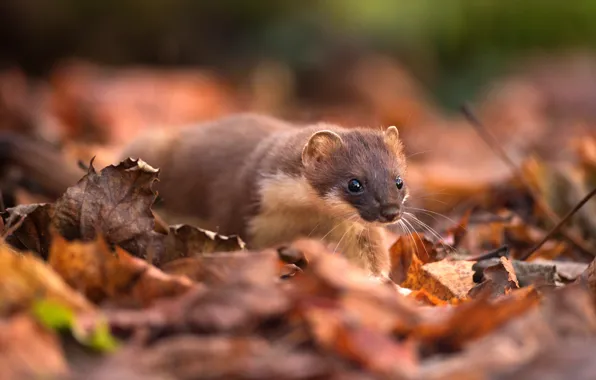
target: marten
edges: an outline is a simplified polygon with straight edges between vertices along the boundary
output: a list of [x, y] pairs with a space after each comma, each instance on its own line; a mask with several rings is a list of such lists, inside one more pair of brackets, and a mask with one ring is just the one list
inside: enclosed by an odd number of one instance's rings
[[[386, 129], [348, 128], [323, 123], [307, 126], [300, 126], [268, 116], [252, 114], [238, 114], [171, 131], [145, 133], [136, 138], [121, 153], [122, 158], [139, 158], [161, 171], [156, 189], [169, 213], [196, 217], [203, 222], [201, 226], [226, 235], [239, 235], [251, 249], [260, 249], [292, 241], [301, 237], [320, 239], [375, 277], [387, 278], [390, 264], [381, 229], [400, 220], [408, 194], [405, 182], [406, 163], [403, 146], [395, 126]], [[0, 159], [22, 166], [57, 196], [80, 179], [82, 172], [71, 163], [67, 164], [58, 152], [13, 135], [0, 135]]]

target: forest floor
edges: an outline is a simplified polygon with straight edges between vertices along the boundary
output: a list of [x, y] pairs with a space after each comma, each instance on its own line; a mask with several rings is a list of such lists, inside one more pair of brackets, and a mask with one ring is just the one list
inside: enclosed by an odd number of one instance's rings
[[[67, 159], [93, 163], [81, 180], [57, 199], [50, 199], [28, 182], [25, 168], [3, 169], [0, 259], [0, 379], [24, 378], [221, 379], [591, 379], [596, 371], [596, 202], [588, 200], [596, 186], [596, 89], [593, 74], [596, 62], [577, 58], [546, 63], [489, 84], [490, 90], [459, 114], [445, 115], [398, 64], [373, 57], [356, 66], [339, 82], [346, 91], [342, 100], [299, 98], [282, 68], [268, 66], [255, 74], [250, 86], [236, 86], [212, 73], [198, 69], [108, 68], [76, 61], [58, 67], [48, 81], [36, 81], [13, 69], [0, 74], [0, 128], [55, 144]], [[145, 128], [173, 128], [247, 109], [300, 121], [331, 121], [348, 126], [398, 125], [409, 156], [408, 182], [420, 220], [430, 225], [410, 234], [388, 234], [392, 281], [413, 292], [402, 296], [391, 285], [374, 283], [339, 255], [332, 255], [316, 241], [302, 240], [258, 252], [247, 251], [241, 240], [191, 226], [156, 223], [151, 207], [156, 197], [151, 185], [161, 174], [131, 159], [114, 164], [115, 151]]]

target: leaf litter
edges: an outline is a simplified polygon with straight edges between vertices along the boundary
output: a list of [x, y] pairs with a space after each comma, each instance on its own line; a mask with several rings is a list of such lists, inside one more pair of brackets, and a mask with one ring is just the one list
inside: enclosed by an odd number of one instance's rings
[[[390, 235], [391, 283], [376, 282], [316, 241], [305, 239], [259, 251], [249, 251], [239, 237], [222, 235], [187, 224], [167, 225], [154, 209], [157, 196], [151, 187], [161, 173], [141, 160], [129, 159], [97, 171], [92, 160], [82, 178], [54, 202], [19, 204], [2, 210], [0, 256], [0, 349], [2, 353], [2, 378], [107, 379], [438, 379], [591, 378], [594, 368], [592, 351], [596, 343], [596, 265], [594, 259], [594, 202], [588, 202], [561, 225], [561, 220], [596, 184], [596, 143], [591, 135], [570, 141], [571, 164], [555, 165], [534, 154], [517, 164], [488, 135], [485, 156], [461, 170], [442, 159], [411, 162], [412, 181], [429, 193], [447, 192], [459, 210], [437, 205], [433, 210], [450, 215], [435, 221], [436, 234], [423, 228], [411, 234]], [[487, 127], [481, 124], [478, 131], [436, 129], [437, 136], [480, 144], [476, 133], [486, 133]], [[495, 129], [504, 148], [511, 145], [504, 126]], [[413, 206], [431, 210], [429, 198], [417, 199], [413, 190]], [[113, 112], [88, 100], [93, 116]], [[404, 136], [417, 145], [416, 130], [404, 126]], [[36, 199], [28, 193], [7, 194], [21, 200]], [[436, 213], [418, 216], [429, 224]], [[110, 119], [123, 128], [124, 119]]]

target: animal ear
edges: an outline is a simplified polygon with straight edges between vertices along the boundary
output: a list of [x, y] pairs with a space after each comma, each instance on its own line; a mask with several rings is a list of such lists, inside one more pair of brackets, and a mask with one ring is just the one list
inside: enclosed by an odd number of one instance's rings
[[330, 155], [341, 146], [343, 142], [340, 136], [335, 132], [328, 130], [322, 130], [313, 134], [305, 145], [302, 152], [302, 161], [305, 165], [310, 163], [318, 161]]
[[390, 126], [385, 130], [384, 134], [384, 138], [385, 142], [389, 147], [393, 148], [396, 152], [400, 152], [402, 149], [402, 143], [399, 137], [399, 133], [397, 128], [394, 126]]

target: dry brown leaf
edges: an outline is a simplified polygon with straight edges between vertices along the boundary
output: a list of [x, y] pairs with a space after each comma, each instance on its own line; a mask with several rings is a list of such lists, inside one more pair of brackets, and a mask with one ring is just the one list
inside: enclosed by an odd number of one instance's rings
[[407, 279], [401, 286], [411, 289], [418, 290], [423, 289], [432, 295], [444, 301], [451, 301], [455, 299], [465, 300], [470, 289], [475, 285], [473, 281], [473, 262], [463, 261], [442, 260], [442, 261], [435, 262], [422, 265], [412, 265]]
[[485, 280], [481, 283], [470, 289], [469, 294], [472, 297], [489, 294], [492, 298], [507, 294], [514, 289], [518, 289], [520, 286], [515, 271], [511, 262], [505, 257], [501, 257], [498, 264], [487, 267], [483, 272]]
[[589, 265], [588, 263], [581, 263], [569, 261], [556, 261], [550, 260], [538, 259], [532, 262], [547, 265], [554, 265], [556, 269], [556, 273], [563, 283], [568, 283], [574, 281], [586, 270]]
[[415, 314], [413, 305], [405, 297], [398, 295], [394, 283], [390, 284], [371, 277], [364, 271], [351, 264], [347, 259], [328, 250], [317, 240], [302, 239], [290, 244], [295, 249], [301, 251], [309, 264], [300, 275], [294, 277], [291, 281], [300, 297], [311, 295], [319, 295], [338, 294], [344, 292], [351, 292], [367, 294], [371, 299], [375, 299], [379, 302], [386, 302], [389, 307], [393, 307], [406, 315], [412, 316]]
[[438, 298], [429, 293], [425, 289], [416, 290], [411, 293], [407, 297], [415, 300], [427, 305], [434, 306], [444, 306], [450, 304], [446, 301]]
[[411, 267], [414, 260], [423, 264], [437, 261], [439, 256], [437, 248], [431, 241], [422, 234], [417, 233], [413, 233], [408, 236], [400, 236], [389, 249], [391, 264], [390, 278], [397, 284], [402, 284], [407, 278], [409, 272], [416, 269]]
[[236, 379], [240, 380], [259, 379], [293, 380], [304, 379], [330, 379], [336, 367], [324, 357], [316, 353], [285, 345], [270, 343], [258, 337], [238, 336], [208, 336], [185, 335], [165, 338], [142, 349], [135, 347], [122, 351], [93, 369], [89, 378], [89, 371], [80, 374], [80, 379], [95, 379], [114, 378], [114, 370], [124, 379], [148, 379], [152, 380], [179, 379]]
[[539, 302], [538, 293], [534, 290], [530, 292], [525, 292], [523, 297], [515, 296], [506, 296], [497, 302], [491, 302], [484, 298], [471, 301], [454, 308], [451, 315], [446, 320], [433, 324], [422, 324], [413, 331], [413, 335], [420, 339], [428, 351], [452, 352], [460, 349], [469, 342], [490, 333], [503, 324], [510, 321], [536, 307]]
[[[520, 287], [528, 286], [532, 285], [538, 287], [553, 287], [557, 285], [556, 262], [552, 261], [528, 262], [516, 260], [508, 260], [512, 267], [515, 273], [517, 281]], [[480, 282], [484, 279], [484, 273], [488, 267], [502, 267], [502, 258], [492, 258], [480, 261], [474, 264], [473, 268], [477, 277], [477, 281]], [[503, 273], [504, 276], [501, 281], [503, 285], [508, 281], [505, 277], [508, 276]]]
[[414, 251], [411, 246], [412, 243], [403, 236], [401, 236], [390, 248], [389, 252], [390, 254], [391, 265], [390, 278], [397, 284], [401, 284], [406, 280], [414, 255]]
[[60, 341], [56, 335], [41, 326], [27, 314], [19, 314], [7, 319], [0, 320], [0, 365], [1, 371], [0, 378], [5, 379], [48, 378], [67, 375], [69, 371], [68, 364], [64, 356]]
[[387, 336], [376, 331], [365, 328], [352, 328], [344, 326], [338, 330], [335, 340], [335, 351], [351, 360], [352, 360], [374, 373], [392, 377], [410, 377], [414, 374], [417, 367], [417, 358], [411, 346], [404, 343], [399, 343]]
[[50, 250], [49, 264], [74, 288], [85, 294], [88, 298], [97, 303], [107, 300], [143, 306], [147, 306], [159, 298], [176, 296], [185, 293], [194, 285], [187, 277], [167, 275], [143, 260], [130, 255], [118, 246], [113, 253], [105, 241], [100, 237], [90, 242], [69, 242], [60, 236], [56, 234]]
[[54, 212], [54, 204], [38, 204], [22, 205], [12, 208], [7, 209], [5, 213], [2, 213], [2, 218], [6, 225], [7, 231], [12, 231], [9, 235], [5, 237], [6, 242], [18, 249], [34, 252], [44, 259], [48, 257], [51, 240], [49, 229]]
[[5, 315], [14, 311], [28, 309], [36, 301], [42, 299], [59, 302], [76, 312], [94, 312], [94, 307], [85, 298], [68, 286], [58, 274], [53, 271], [51, 267], [33, 255], [17, 253], [6, 245], [0, 243], [0, 315]]
[[169, 227], [169, 233], [165, 243], [165, 252], [163, 256], [159, 258], [159, 266], [176, 259], [187, 257], [192, 257], [205, 254], [220, 252], [239, 251], [245, 249], [245, 243], [237, 236], [224, 236], [211, 231], [188, 225], [175, 225]]
[[[372, 311], [373, 307], [360, 311], [360, 315], [346, 314], [339, 304], [327, 299], [327, 303], [320, 300], [315, 304], [310, 304], [301, 310], [301, 314], [308, 324], [317, 343], [330, 353], [336, 353], [358, 363], [371, 371], [388, 376], [404, 376], [408, 374], [412, 374], [417, 365], [417, 358], [412, 346], [400, 344], [390, 337], [388, 333], [391, 329], [391, 323], [395, 322], [396, 314], [389, 319], [385, 318], [388, 324], [381, 321], [381, 325], [368, 323], [357, 317], [364, 317], [369, 318], [369, 323], [377, 314], [367, 315], [367, 311]], [[350, 305], [348, 305], [349, 310], [354, 310]]]
[[538, 380], [547, 379], [563, 379], [592, 380], [596, 371], [596, 362], [594, 359], [594, 347], [596, 347], [596, 339], [591, 338], [576, 338], [562, 341], [560, 344], [550, 346], [530, 361], [514, 367], [502, 368], [503, 373], [497, 375], [492, 378], [497, 380], [516, 379]]
[[118, 245], [137, 257], [146, 257], [149, 252], [158, 257], [163, 253], [162, 241], [164, 236], [153, 231], [155, 223], [151, 209], [156, 195], [151, 188], [153, 182], [157, 180], [159, 170], [153, 168], [141, 160], [134, 160], [129, 158], [116, 165], [110, 165], [97, 173], [91, 163], [88, 173], [74, 186], [70, 187], [64, 195], [56, 202], [53, 224], [61, 234], [69, 240], [93, 240], [100, 232], [109, 243]]
[[165, 273], [186, 276], [194, 281], [201, 282], [208, 285], [216, 285], [225, 283], [246, 281], [252, 283], [269, 283], [279, 276], [279, 272], [277, 270], [281, 264], [275, 251], [271, 250], [267, 250], [262, 252], [240, 251], [201, 255], [197, 257], [178, 259], [165, 264], [162, 269]]

